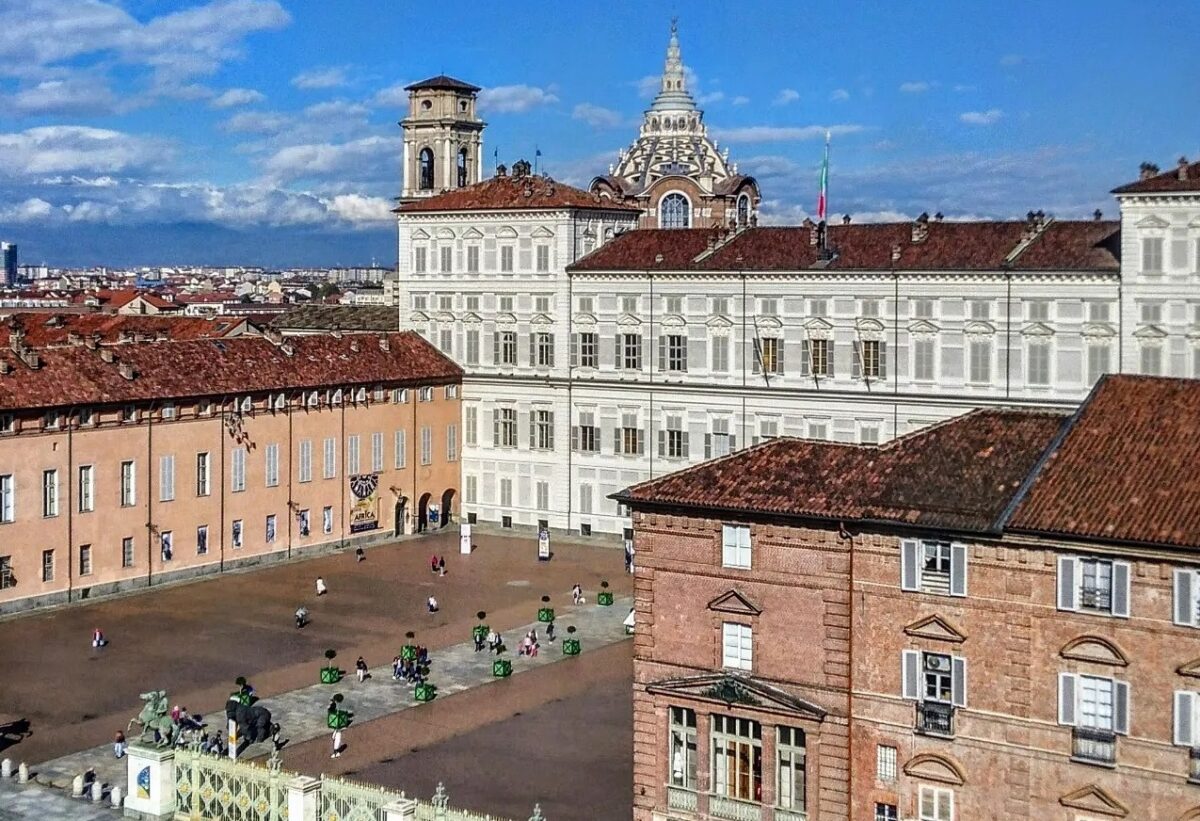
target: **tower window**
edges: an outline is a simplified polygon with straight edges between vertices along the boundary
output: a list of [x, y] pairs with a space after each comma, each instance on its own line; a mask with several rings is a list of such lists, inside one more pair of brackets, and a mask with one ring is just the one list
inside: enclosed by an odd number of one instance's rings
[[686, 197], [682, 193], [674, 192], [664, 196], [660, 202], [660, 227], [667, 229], [690, 228], [690, 205]]
[[457, 164], [457, 181], [458, 187], [465, 187], [468, 183], [468, 153], [466, 148], [462, 148], [458, 153]]
[[426, 111], [431, 110], [432, 106], [432, 102], [429, 99], [422, 101], [421, 105], [422, 109]]
[[419, 155], [419, 186], [421, 190], [432, 190], [434, 186], [434, 155], [430, 148], [423, 148]]
[[737, 205], [737, 221], [739, 225], [744, 226], [748, 224], [749, 220], [749, 196], [743, 195], [738, 198]]

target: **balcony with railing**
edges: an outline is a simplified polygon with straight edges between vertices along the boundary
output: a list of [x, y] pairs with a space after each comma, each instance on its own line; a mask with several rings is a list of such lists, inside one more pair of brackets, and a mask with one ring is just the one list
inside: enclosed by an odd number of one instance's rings
[[1110, 766], [1115, 764], [1116, 756], [1116, 735], [1112, 731], [1094, 728], [1076, 727], [1073, 732], [1072, 760], [1084, 763], [1105, 765]]
[[808, 816], [805, 811], [800, 810], [777, 807], [774, 810], [774, 817], [775, 821], [807, 821]]
[[698, 796], [697, 791], [683, 787], [667, 785], [667, 799], [668, 809], [693, 813], [698, 812]]
[[939, 702], [918, 702], [916, 706], [916, 731], [921, 734], [948, 737], [954, 737], [954, 725], [955, 707], [951, 704]]
[[709, 815], [715, 818], [726, 819], [730, 821], [761, 821], [762, 815], [762, 808], [760, 804], [736, 799], [712, 793], [709, 797]]
[[1103, 612], [1110, 612], [1112, 608], [1111, 601], [1111, 590], [1107, 588], [1088, 586], [1084, 585], [1080, 590], [1080, 607], [1087, 610]]

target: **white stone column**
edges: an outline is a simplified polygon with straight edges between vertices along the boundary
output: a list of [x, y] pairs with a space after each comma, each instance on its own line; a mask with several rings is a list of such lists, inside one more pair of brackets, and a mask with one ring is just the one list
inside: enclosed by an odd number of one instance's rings
[[444, 157], [443, 168], [444, 172], [443, 185], [444, 189], [449, 189], [453, 188], [452, 182], [453, 178], [452, 176], [453, 162], [451, 143], [451, 139], [447, 136], [444, 140]]
[[403, 163], [401, 171], [401, 192], [402, 196], [406, 196], [411, 192], [410, 179], [410, 175], [412, 144], [410, 140], [405, 139], [403, 145]]
[[305, 776], [299, 776], [287, 782], [287, 797], [288, 817], [289, 821], [318, 821], [321, 780]]
[[135, 744], [129, 747], [127, 755], [127, 775], [125, 807], [148, 818], [165, 819], [173, 817], [176, 803], [175, 784], [175, 751], [171, 748], [148, 747]]
[[397, 799], [382, 808], [384, 815], [385, 821], [413, 821], [416, 817], [416, 812], [418, 803], [416, 799]]

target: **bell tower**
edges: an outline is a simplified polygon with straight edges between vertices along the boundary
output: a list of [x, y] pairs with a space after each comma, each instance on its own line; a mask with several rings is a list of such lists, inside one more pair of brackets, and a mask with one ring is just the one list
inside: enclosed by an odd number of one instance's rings
[[403, 157], [401, 202], [411, 201], [480, 182], [482, 169], [482, 132], [486, 124], [476, 114], [478, 87], [444, 75], [440, 75], [405, 87], [410, 97], [408, 116], [400, 122], [403, 133]]

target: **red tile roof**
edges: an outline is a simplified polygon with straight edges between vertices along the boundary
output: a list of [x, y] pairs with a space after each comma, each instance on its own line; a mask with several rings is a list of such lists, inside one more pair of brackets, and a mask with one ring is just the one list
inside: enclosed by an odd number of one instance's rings
[[156, 315], [127, 315], [104, 313], [70, 314], [57, 314], [21, 312], [6, 318], [0, 325], [0, 333], [22, 332], [25, 344], [36, 349], [73, 344], [70, 340], [72, 334], [85, 338], [95, 338], [102, 344], [110, 344], [122, 341], [132, 334], [139, 334], [155, 340], [161, 334], [174, 341], [208, 338], [221, 338], [240, 330], [243, 317], [222, 317], [211, 319]]
[[534, 210], [597, 209], [615, 211], [639, 212], [640, 208], [615, 202], [540, 175], [522, 176], [497, 176], [473, 185], [403, 204], [396, 210], [400, 213], [423, 212], [501, 210]]
[[[292, 355], [263, 337], [241, 336], [228, 339], [124, 344], [104, 349], [115, 354], [116, 362], [104, 362], [100, 352], [80, 345], [39, 351], [40, 367], [31, 370], [12, 350], [0, 350], [0, 361], [9, 364], [9, 373], [0, 374], [0, 409], [11, 410], [118, 403], [343, 386], [406, 383], [438, 384], [460, 381], [462, 370], [416, 333], [406, 332], [385, 334], [318, 335], [287, 338]], [[132, 366], [136, 378], [126, 380], [119, 369], [123, 363]], [[390, 350], [382, 351], [379, 339], [386, 337]]]
[[991, 531], [1033, 467], [1068, 417], [1062, 413], [1015, 410], [980, 410], [879, 446], [861, 446], [788, 438], [774, 439], [762, 445], [631, 487], [615, 497], [631, 504], [766, 514], [823, 520], [890, 522], [910, 526], [963, 531]]
[[1090, 538], [1200, 549], [1200, 405], [1200, 381], [1123, 375], [1104, 378], [1081, 408], [1062, 442], [1047, 460], [1007, 525], [1011, 530], [1050, 534], [1085, 539]]
[[1184, 162], [1168, 171], [1124, 185], [1113, 190], [1112, 194], [1157, 193], [1173, 193], [1200, 192], [1200, 161], [1189, 164]]
[[159, 296], [154, 293], [132, 289], [126, 289], [112, 292], [104, 305], [114, 310], [118, 310], [136, 299], [140, 297], [148, 304], [162, 310], [173, 311], [182, 310], [182, 306]]
[[[628, 231], [567, 268], [569, 272], [628, 270], [736, 271], [741, 270], [791, 271], [825, 268], [840, 270], [939, 270], [950, 271], [1001, 270], [1009, 259], [1014, 270], [1033, 269], [1118, 271], [1119, 225], [1113, 222], [1051, 222], [1025, 246], [1028, 224], [1024, 221], [988, 222], [928, 222], [926, 238], [913, 242], [913, 223], [830, 225], [828, 244], [834, 253], [832, 260], [822, 260], [812, 240], [814, 227], [751, 227], [728, 237], [714, 249], [709, 246], [721, 236], [710, 229]], [[659, 252], [665, 257], [661, 263], [654, 262]], [[893, 250], [900, 255], [893, 261]]]

